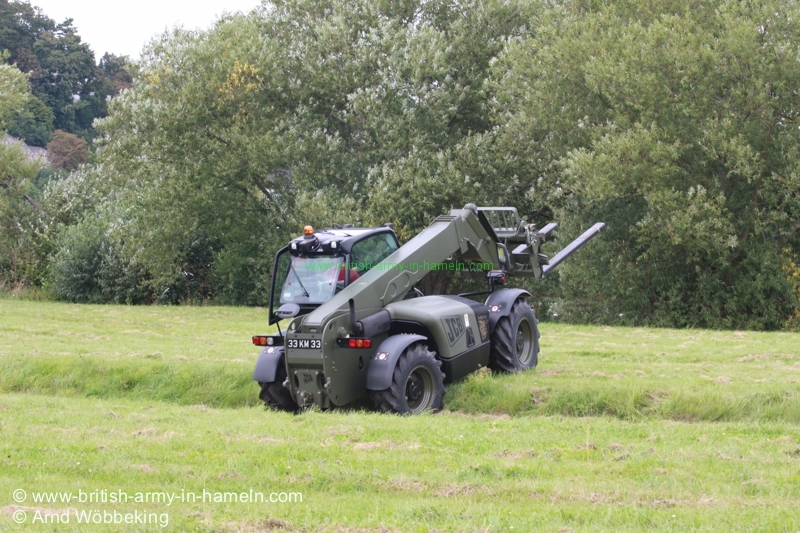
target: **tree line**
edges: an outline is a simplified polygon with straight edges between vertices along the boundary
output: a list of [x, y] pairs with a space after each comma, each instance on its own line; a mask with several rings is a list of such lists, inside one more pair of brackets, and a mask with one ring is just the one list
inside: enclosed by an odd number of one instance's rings
[[96, 135], [93, 126], [93, 119], [107, 115], [107, 98], [130, 86], [132, 81], [126, 58], [106, 53], [96, 65], [94, 54], [88, 44], [82, 41], [70, 18], [58, 24], [29, 2], [0, 0], [0, 51], [6, 64], [13, 65], [27, 75], [31, 93], [22, 106], [15, 108], [7, 128], [8, 133], [33, 146], [44, 147], [51, 141], [54, 130], [60, 130], [77, 136], [90, 143]]
[[[408, 240], [439, 214], [468, 203], [515, 206], [527, 219], [542, 224], [557, 219], [564, 244], [598, 219], [607, 223], [607, 231], [542, 282], [531, 285], [542, 318], [613, 324], [766, 329], [796, 328], [800, 320], [798, 124], [798, 7], [794, 2], [583, 1], [477, 0], [458, 1], [274, 0], [247, 14], [228, 15], [206, 31], [174, 30], [152, 41], [136, 66], [130, 85], [107, 103], [107, 116], [94, 121], [96, 153], [91, 163], [37, 188], [35, 172], [5, 153], [0, 159], [5, 175], [20, 176], [3, 193], [5, 223], [0, 271], [7, 286], [34, 285], [63, 300], [83, 302], [173, 303], [205, 301], [262, 306], [267, 301], [273, 254], [305, 225], [394, 223], [401, 241]], [[433, 277], [424, 290], [444, 290], [448, 281]]]

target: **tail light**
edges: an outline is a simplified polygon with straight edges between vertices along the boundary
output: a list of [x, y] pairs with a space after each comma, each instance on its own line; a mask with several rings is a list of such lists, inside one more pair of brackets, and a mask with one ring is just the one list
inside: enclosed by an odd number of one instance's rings
[[257, 335], [252, 337], [252, 343], [257, 346], [272, 346], [276, 344], [274, 337], [270, 336]]
[[337, 343], [340, 347], [347, 348], [351, 348], [355, 349], [364, 348], [368, 349], [372, 347], [372, 343], [370, 338], [354, 338], [341, 338], [337, 339]]

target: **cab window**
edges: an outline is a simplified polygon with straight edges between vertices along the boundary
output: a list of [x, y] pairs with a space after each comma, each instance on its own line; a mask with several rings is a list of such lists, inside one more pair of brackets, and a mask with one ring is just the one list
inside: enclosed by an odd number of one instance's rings
[[351, 268], [362, 274], [373, 268], [384, 259], [390, 255], [399, 248], [396, 238], [393, 234], [387, 232], [368, 237], [358, 242], [352, 246], [351, 253]]

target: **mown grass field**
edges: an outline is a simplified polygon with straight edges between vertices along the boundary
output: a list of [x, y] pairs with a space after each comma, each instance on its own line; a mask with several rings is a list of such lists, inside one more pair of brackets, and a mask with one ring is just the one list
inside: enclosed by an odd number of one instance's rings
[[[415, 417], [379, 415], [356, 408], [294, 415], [266, 411], [258, 405], [250, 376], [257, 351], [250, 344], [250, 335], [265, 331], [266, 312], [259, 309], [85, 306], [0, 299], [0, 531], [195, 531], [199, 532], [324, 531], [344, 532], [393, 531], [800, 531], [800, 334], [577, 327], [542, 323], [542, 353], [537, 371], [511, 376], [480, 374], [447, 390], [444, 413]], [[101, 490], [127, 493], [212, 494], [249, 492], [302, 493], [302, 502], [270, 503], [224, 502], [35, 503], [34, 492], [56, 491], [78, 495]], [[167, 515], [169, 524], [78, 524], [76, 513], [91, 511]], [[69, 515], [70, 524], [31, 522], [37, 515], [51, 522]], [[26, 491], [26, 501], [13, 500], [17, 489]], [[15, 524], [22, 511], [27, 521]]]

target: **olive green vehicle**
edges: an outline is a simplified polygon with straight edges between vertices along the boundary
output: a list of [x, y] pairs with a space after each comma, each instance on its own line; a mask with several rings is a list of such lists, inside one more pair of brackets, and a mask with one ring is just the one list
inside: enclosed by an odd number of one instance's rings
[[[290, 411], [312, 406], [323, 409], [344, 405], [369, 395], [377, 408], [384, 412], [415, 413], [442, 408], [445, 385], [486, 366], [496, 371], [511, 372], [529, 369], [537, 365], [539, 349], [538, 323], [525, 290], [504, 288], [510, 276], [541, 278], [605, 227], [599, 222], [551, 259], [541, 253], [541, 247], [557, 226], [553, 223], [540, 229], [520, 219], [514, 207], [477, 207], [471, 204], [436, 218], [430, 226], [401, 247], [390, 225], [374, 228], [345, 227], [316, 231], [307, 226], [302, 237], [293, 240], [275, 255], [269, 313], [270, 325], [289, 318], [290, 324], [276, 335], [254, 335], [252, 343], [263, 347], [252, 378], [261, 386], [260, 398], [269, 406]], [[486, 271], [489, 288], [485, 291], [458, 295], [424, 295], [414, 287], [429, 271], [465, 269]], [[472, 299], [489, 294], [483, 303]]]

